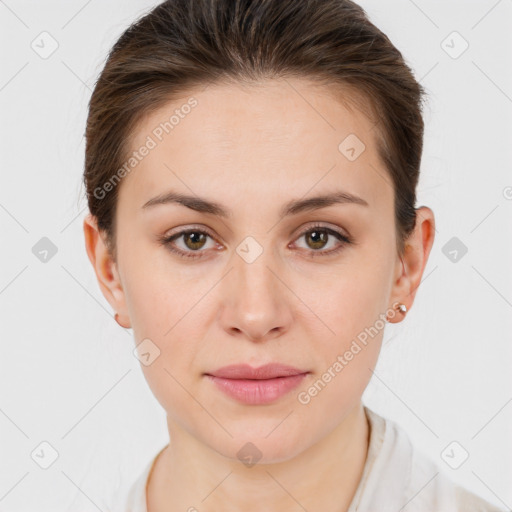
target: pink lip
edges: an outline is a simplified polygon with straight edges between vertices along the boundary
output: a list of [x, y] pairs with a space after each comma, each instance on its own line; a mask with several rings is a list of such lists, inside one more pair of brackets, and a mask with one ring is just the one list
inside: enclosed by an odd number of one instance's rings
[[243, 403], [254, 405], [272, 403], [296, 387], [309, 372], [285, 365], [272, 363], [256, 368], [246, 365], [233, 365], [221, 368], [211, 373], [204, 374], [216, 384], [218, 388], [231, 397]]

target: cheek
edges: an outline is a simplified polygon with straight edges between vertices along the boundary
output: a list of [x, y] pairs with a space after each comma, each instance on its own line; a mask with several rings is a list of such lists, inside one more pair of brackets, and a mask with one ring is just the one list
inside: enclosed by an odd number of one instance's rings
[[[297, 397], [296, 413], [295, 418], [300, 418], [300, 425], [308, 425], [307, 430], [301, 429], [300, 437], [307, 445], [326, 435], [334, 429], [345, 419], [346, 415], [359, 404], [361, 397], [371, 378], [380, 350], [382, 335], [378, 334], [363, 341], [363, 337], [352, 337], [344, 331], [328, 343], [327, 338], [321, 345], [323, 352], [323, 365], [318, 365], [318, 372], [301, 389]], [[347, 332], [352, 328], [347, 328]]]
[[[183, 287], [180, 283], [179, 275], [173, 268], [165, 251], [154, 243], [135, 243], [134, 238], [122, 237], [120, 233], [120, 261], [123, 271], [123, 284], [127, 306], [136, 341], [145, 338], [159, 339], [185, 314], [183, 301], [179, 300], [183, 296]], [[143, 240], [142, 235], [138, 239]]]
[[[358, 399], [367, 385], [372, 375], [371, 370], [375, 367], [379, 354], [386, 324], [385, 315], [387, 309], [389, 273], [389, 261], [384, 257], [377, 260], [361, 253], [361, 257], [333, 273], [327, 285], [318, 289], [318, 293], [310, 293], [307, 300], [308, 304], [322, 321], [322, 335], [315, 334], [315, 350], [319, 357], [319, 379], [317, 383], [319, 402], [323, 402], [325, 407], [347, 405]], [[317, 391], [311, 388], [312, 395]]]
[[173, 321], [173, 317], [169, 315], [169, 311], [173, 311], [173, 306], [172, 295], [167, 284], [164, 279], [159, 279], [155, 273], [143, 272], [143, 267], [141, 266], [131, 272], [125, 284], [125, 295], [131, 323], [135, 336], [136, 341], [145, 338], [150, 338], [156, 340], [160, 340], [167, 331], [172, 327]]
[[297, 295], [304, 297], [305, 301], [321, 322], [323, 335], [320, 339], [325, 341], [322, 345], [326, 347], [327, 352], [334, 350], [345, 350], [352, 340], [360, 333], [374, 325], [386, 311], [389, 292], [389, 272], [388, 263], [381, 261], [368, 262], [362, 256], [359, 260], [335, 269], [327, 279], [323, 279], [316, 289], [312, 288], [312, 281], [302, 282], [302, 286], [298, 290]]
[[150, 385], [158, 390], [160, 382], [164, 382], [163, 387], [169, 387], [170, 372], [181, 382], [184, 375], [176, 375], [177, 369], [189, 369], [197, 350], [196, 341], [202, 337], [198, 333], [198, 322], [201, 318], [201, 310], [208, 301], [201, 301], [208, 289], [208, 283], [194, 283], [175, 268], [162, 250], [157, 250], [153, 247], [148, 250], [127, 244], [122, 262], [125, 278], [123, 282], [127, 307], [134, 335], [135, 345], [141, 344], [141, 350], [145, 350], [146, 344], [153, 360], [149, 366], [141, 360], [143, 370]]
[[188, 389], [192, 386], [192, 380], [198, 377], [191, 372], [196, 370], [195, 361], [196, 353], [200, 350], [197, 323], [198, 319], [193, 307], [197, 300], [172, 288], [174, 283], [155, 272], [150, 276], [138, 271], [131, 276], [129, 287], [129, 307], [135, 342], [138, 346], [139, 359], [144, 376], [155, 398], [167, 412], [187, 410], [190, 406], [190, 396], [182, 386]]
[[[308, 418], [315, 423], [325, 421], [326, 425], [318, 424], [316, 427], [328, 430], [343, 420], [344, 415], [357, 405], [372, 376], [380, 351], [386, 322], [376, 313], [375, 295], [370, 293], [364, 301], [361, 297], [361, 290], [359, 290], [358, 300], [352, 300], [348, 297], [339, 295], [333, 299], [339, 306], [326, 320], [334, 332], [317, 338], [315, 350], [319, 356], [317, 372], [302, 389], [302, 395], [298, 397], [298, 402], [307, 409]], [[333, 411], [327, 418], [325, 411]]]
[[386, 324], [384, 315], [379, 311], [373, 295], [369, 295], [366, 300], [354, 300], [342, 298], [338, 301], [338, 309], [326, 320], [334, 333], [330, 332], [317, 340], [316, 350], [321, 353], [321, 364], [318, 370], [321, 381], [318, 386], [324, 384], [331, 390], [324, 395], [327, 400], [342, 401], [349, 400], [364, 390], [372, 375], [370, 369], [374, 369], [379, 354]]

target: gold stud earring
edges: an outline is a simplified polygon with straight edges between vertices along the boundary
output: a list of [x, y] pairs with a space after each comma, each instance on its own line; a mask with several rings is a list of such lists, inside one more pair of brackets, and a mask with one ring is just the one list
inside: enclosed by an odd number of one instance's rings
[[398, 303], [395, 309], [405, 314], [407, 312], [407, 308], [404, 304], [400, 303]]
[[[393, 309], [400, 312], [405, 315], [407, 311], [407, 308], [404, 304], [400, 303], [396, 303]], [[390, 314], [389, 314], [387, 315], [386, 316], [386, 320], [389, 321], [390, 317], [389, 319]], [[395, 315], [394, 312], [391, 316], [391, 318], [394, 318]]]

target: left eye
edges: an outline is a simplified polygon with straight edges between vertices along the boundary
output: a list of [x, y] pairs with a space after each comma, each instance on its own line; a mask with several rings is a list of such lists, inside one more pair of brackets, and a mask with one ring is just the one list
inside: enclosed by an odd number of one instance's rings
[[[300, 235], [297, 240], [299, 240], [304, 237], [307, 245], [306, 249], [311, 248], [311, 256], [324, 255], [328, 255], [337, 252], [342, 249], [345, 244], [351, 243], [351, 240], [346, 236], [332, 229], [321, 226], [317, 226], [307, 230]], [[335, 237], [339, 242], [338, 246], [333, 249], [320, 251], [320, 249], [324, 249], [328, 244], [330, 235]]]
[[308, 244], [310, 244], [309, 247], [316, 250], [325, 248], [328, 242], [330, 235], [334, 235], [339, 241], [345, 243], [349, 243], [348, 238], [343, 235], [332, 229], [327, 228], [323, 227], [316, 227], [312, 229], [309, 229], [300, 235], [298, 240], [304, 236]]

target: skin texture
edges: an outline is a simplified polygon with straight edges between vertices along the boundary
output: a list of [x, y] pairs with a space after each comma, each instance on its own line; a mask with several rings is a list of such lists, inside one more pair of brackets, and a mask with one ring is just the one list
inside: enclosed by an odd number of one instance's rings
[[[381, 348], [383, 329], [305, 405], [297, 397], [313, 385], [350, 347], [357, 335], [374, 324], [398, 301], [411, 308], [434, 240], [434, 212], [421, 206], [414, 233], [408, 240], [402, 261], [397, 253], [391, 180], [377, 154], [375, 122], [335, 98], [331, 91], [301, 79], [271, 80], [254, 85], [218, 84], [189, 92], [146, 117], [135, 131], [131, 146], [138, 149], [155, 128], [193, 95], [198, 104], [121, 182], [116, 215], [118, 262], [112, 261], [93, 217], [84, 219], [86, 248], [102, 291], [124, 326], [133, 328], [136, 344], [149, 337], [161, 353], [149, 366], [140, 365], [152, 392], [165, 410], [171, 443], [157, 460], [148, 485], [148, 510], [252, 511], [275, 510], [343, 511], [347, 508], [359, 483], [367, 452], [369, 430], [360, 399], [370, 379]], [[296, 389], [270, 405], [243, 405], [221, 393], [203, 374], [226, 365], [244, 362], [256, 367], [271, 361], [285, 363], [311, 372]], [[284, 203], [336, 191], [343, 190], [364, 198], [370, 205], [338, 204], [282, 218], [278, 215]], [[147, 200], [171, 190], [215, 201], [233, 213], [226, 219], [173, 203], [142, 209]], [[191, 228], [209, 232], [201, 244], [182, 236], [174, 241], [174, 247], [200, 255], [194, 259], [181, 258], [158, 241], [158, 237]], [[314, 223], [350, 236], [354, 242], [329, 255], [318, 255], [339, 248], [341, 243], [332, 233], [320, 242], [309, 234]], [[354, 162], [349, 160], [337, 147], [350, 134], [356, 134], [367, 148]], [[250, 264], [239, 255], [236, 248], [250, 235], [264, 251]], [[241, 462], [236, 453], [250, 440], [261, 453], [261, 459], [251, 468]], [[397, 312], [390, 322], [402, 321], [404, 315]]]

